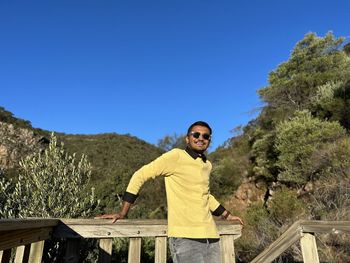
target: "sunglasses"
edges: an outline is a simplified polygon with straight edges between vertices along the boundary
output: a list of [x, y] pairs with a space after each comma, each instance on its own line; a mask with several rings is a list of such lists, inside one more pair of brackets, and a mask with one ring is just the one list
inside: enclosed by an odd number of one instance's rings
[[211, 135], [207, 133], [200, 134], [202, 133], [198, 132], [192, 132], [190, 133], [194, 138], [198, 139], [202, 134], [202, 138], [206, 140], [210, 140], [211, 139]]

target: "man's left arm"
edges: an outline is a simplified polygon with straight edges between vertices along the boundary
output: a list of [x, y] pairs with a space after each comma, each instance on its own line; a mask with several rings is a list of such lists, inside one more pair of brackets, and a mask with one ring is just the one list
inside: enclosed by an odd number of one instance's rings
[[244, 224], [244, 223], [242, 219], [240, 217], [232, 215], [229, 211], [224, 208], [215, 198], [213, 195], [209, 194], [209, 207], [212, 212], [213, 215], [215, 216], [219, 216], [224, 219], [230, 221], [239, 221], [243, 226]]

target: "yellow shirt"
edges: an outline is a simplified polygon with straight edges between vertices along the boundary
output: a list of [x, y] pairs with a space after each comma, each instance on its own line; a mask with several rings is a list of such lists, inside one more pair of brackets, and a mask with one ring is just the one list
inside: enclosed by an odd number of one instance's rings
[[126, 192], [136, 196], [142, 186], [148, 179], [163, 175], [165, 178], [165, 183], [168, 207], [168, 237], [174, 237], [197, 238], [219, 238], [216, 226], [211, 212], [215, 211], [221, 204], [209, 193], [209, 179], [212, 166], [209, 161], [204, 162], [201, 158], [193, 158], [186, 150], [174, 149], [159, 157], [152, 162], [144, 166], [133, 174], [128, 186]]

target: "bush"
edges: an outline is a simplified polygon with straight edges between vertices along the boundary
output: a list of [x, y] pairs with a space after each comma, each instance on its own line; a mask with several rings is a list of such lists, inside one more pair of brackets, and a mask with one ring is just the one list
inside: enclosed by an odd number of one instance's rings
[[[20, 161], [20, 172], [18, 180], [14, 187], [13, 192], [7, 194], [7, 199], [2, 210], [2, 217], [18, 217], [22, 218], [29, 217], [59, 218], [63, 217], [70, 218], [89, 215], [97, 203], [94, 197], [94, 189], [89, 193], [87, 187], [90, 177], [90, 172], [91, 168], [84, 155], [77, 163], [74, 154], [70, 155], [66, 154], [62, 145], [58, 146], [56, 137], [52, 134], [50, 143], [48, 148], [42, 152], [35, 153], [25, 158]], [[1, 189], [3, 192], [7, 189]]]
[[301, 185], [306, 183], [311, 180], [315, 179], [314, 176], [318, 174], [312, 168], [311, 156], [326, 144], [333, 142], [340, 138], [345, 136], [346, 132], [340, 125], [338, 122], [329, 122], [320, 120], [311, 116], [309, 111], [303, 110], [305, 111], [297, 111], [291, 120], [282, 122], [277, 126], [275, 147], [279, 154], [277, 164], [280, 170], [280, 174], [278, 176], [278, 180], [287, 183], [299, 184]]

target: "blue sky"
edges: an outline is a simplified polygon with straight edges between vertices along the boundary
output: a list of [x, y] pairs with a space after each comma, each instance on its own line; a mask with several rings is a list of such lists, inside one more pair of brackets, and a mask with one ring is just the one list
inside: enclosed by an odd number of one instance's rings
[[145, 1], [14, 1], [0, 1], [0, 105], [10, 111], [17, 117], [31, 121], [34, 127], [66, 133], [93, 134], [111, 132], [133, 135], [153, 144], [166, 135], [182, 134], [193, 121], [204, 120], [210, 123], [214, 131], [212, 150], [232, 136], [231, 130], [240, 125], [244, 125], [257, 115], [257, 109], [262, 106], [256, 91], [267, 85], [268, 73], [287, 60], [295, 44], [308, 32], [314, 32], [321, 36], [332, 30], [336, 37], [344, 36], [349, 42], [349, 19], [350, 1], [275, 1], [203, 1], [155, 1], [151, 0]]

